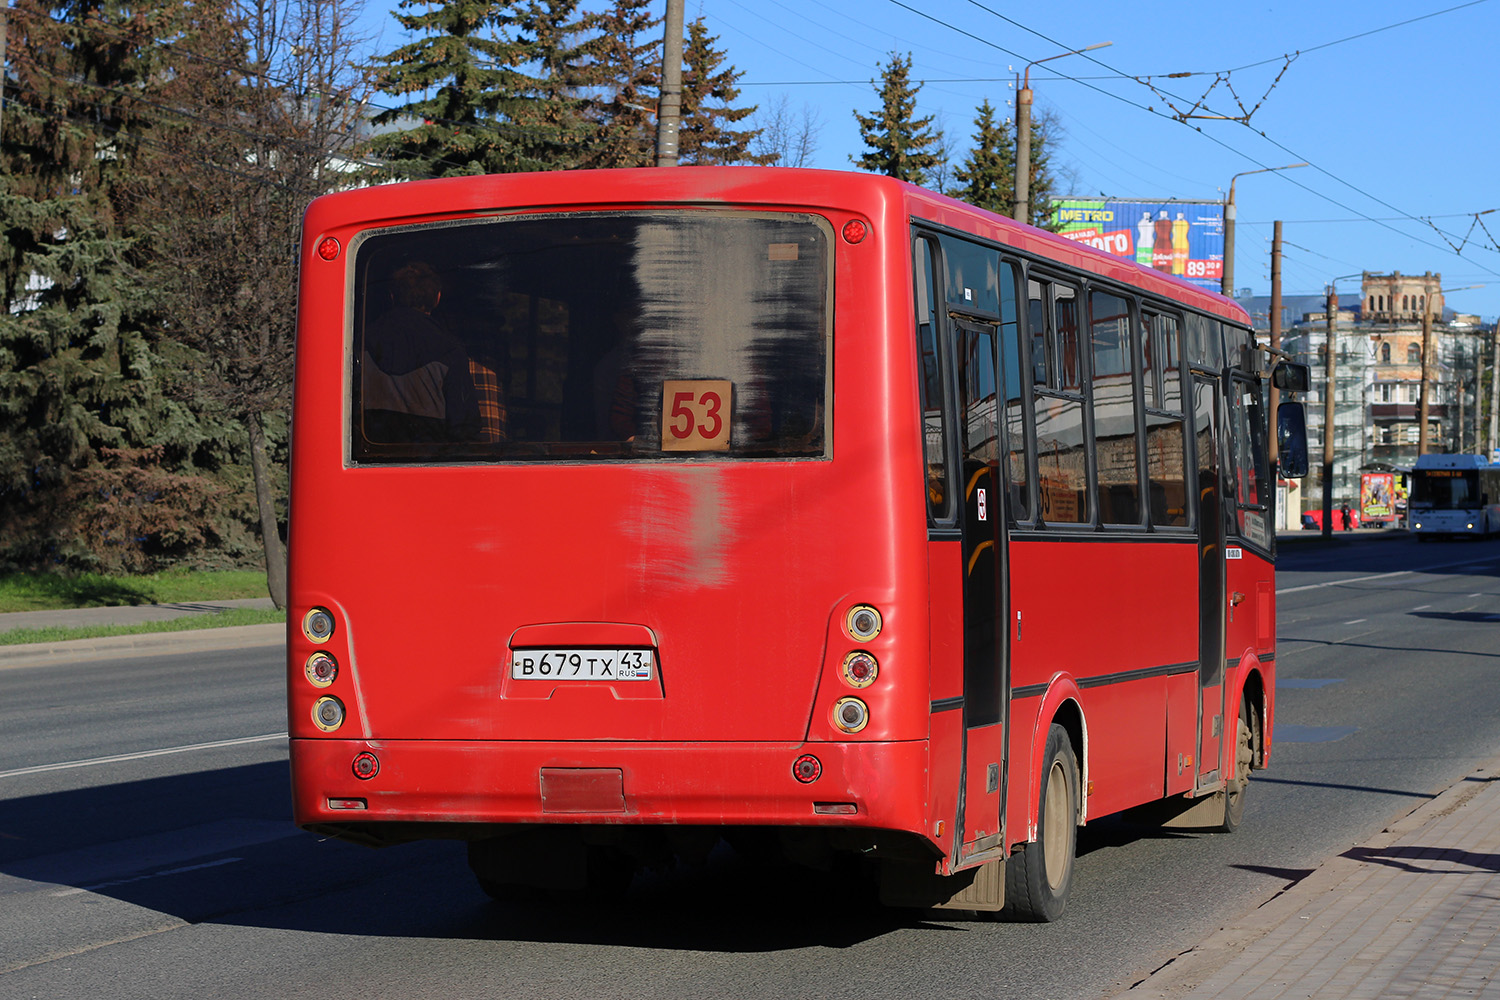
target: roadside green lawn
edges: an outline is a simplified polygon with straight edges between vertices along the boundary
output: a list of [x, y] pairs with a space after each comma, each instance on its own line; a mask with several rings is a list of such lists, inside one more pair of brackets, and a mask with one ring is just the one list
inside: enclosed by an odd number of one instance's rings
[[[0, 613], [172, 603], [194, 603], [267, 597], [265, 575], [258, 571], [169, 571], [141, 576], [116, 576], [101, 574], [72, 574], [22, 573], [0, 574]], [[131, 624], [72, 627], [23, 628], [0, 631], [0, 645], [44, 643], [108, 636], [180, 631], [283, 622], [286, 613], [272, 609], [236, 608], [214, 613], [193, 614], [169, 620]]]
[[0, 613], [26, 611], [258, 598], [267, 596], [266, 577], [261, 571], [167, 571], [161, 573], [138, 576], [117, 576], [93, 573], [75, 574], [25, 573], [0, 574]]

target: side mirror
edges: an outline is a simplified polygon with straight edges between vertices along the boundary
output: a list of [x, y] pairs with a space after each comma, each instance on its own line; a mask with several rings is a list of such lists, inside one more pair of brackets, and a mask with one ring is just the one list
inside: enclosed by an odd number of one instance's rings
[[1311, 382], [1310, 369], [1307, 365], [1295, 362], [1281, 361], [1274, 366], [1271, 375], [1271, 380], [1274, 387], [1282, 391], [1299, 392], [1309, 392]]
[[1308, 471], [1308, 447], [1304, 408], [1301, 403], [1288, 401], [1279, 404], [1277, 415], [1277, 437], [1279, 453], [1279, 475], [1283, 478], [1292, 479], [1304, 477]]

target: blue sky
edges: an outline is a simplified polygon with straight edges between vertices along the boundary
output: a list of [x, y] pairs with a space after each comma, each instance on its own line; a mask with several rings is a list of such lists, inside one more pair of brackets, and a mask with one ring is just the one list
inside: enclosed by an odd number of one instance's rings
[[[1234, 174], [1306, 160], [1308, 167], [1241, 177], [1236, 187], [1238, 222], [1235, 286], [1269, 294], [1272, 220], [1284, 220], [1284, 292], [1319, 293], [1336, 276], [1340, 292], [1358, 291], [1358, 271], [1441, 272], [1445, 288], [1485, 284], [1447, 295], [1448, 307], [1494, 320], [1500, 315], [1500, 210], [1500, 188], [1500, 0], [1322, 1], [1296, 3], [1154, 2], [1129, 4], [1091, 0], [1025, 5], [988, 0], [688, 0], [687, 18], [702, 15], [741, 76], [742, 102], [768, 104], [785, 97], [792, 112], [811, 111], [822, 125], [812, 166], [847, 170], [863, 148], [853, 112], [871, 113], [878, 105], [871, 81], [892, 51], [911, 54], [921, 114], [930, 114], [952, 136], [959, 159], [969, 146], [975, 107], [986, 98], [1009, 118], [1013, 107], [1015, 74], [1033, 60], [1108, 40], [1110, 47], [1045, 63], [1030, 73], [1038, 108], [1055, 112], [1065, 129], [1059, 159], [1077, 176], [1071, 194], [1151, 199], [1222, 199]], [[400, 44], [401, 32], [373, 0], [365, 23], [381, 27], [383, 49]], [[1198, 114], [1249, 115], [1248, 122], [1173, 117], [1202, 100]]]

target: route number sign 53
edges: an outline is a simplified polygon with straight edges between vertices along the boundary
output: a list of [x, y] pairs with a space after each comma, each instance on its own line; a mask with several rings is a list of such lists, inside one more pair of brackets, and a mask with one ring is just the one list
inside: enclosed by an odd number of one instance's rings
[[661, 422], [661, 451], [726, 451], [730, 448], [732, 384], [729, 380], [665, 380], [663, 384], [663, 408]]

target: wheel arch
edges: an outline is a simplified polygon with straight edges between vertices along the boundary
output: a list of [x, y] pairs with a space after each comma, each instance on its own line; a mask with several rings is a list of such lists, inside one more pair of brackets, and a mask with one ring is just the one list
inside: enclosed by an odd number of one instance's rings
[[1088, 733], [1080, 689], [1071, 677], [1060, 674], [1053, 677], [1044, 696], [1031, 737], [1031, 767], [1027, 779], [1027, 827], [1025, 841], [1035, 841], [1037, 831], [1035, 818], [1039, 804], [1041, 773], [1048, 734], [1053, 723], [1062, 726], [1067, 733], [1079, 766], [1079, 798], [1077, 813], [1080, 826], [1086, 822], [1089, 779]]

